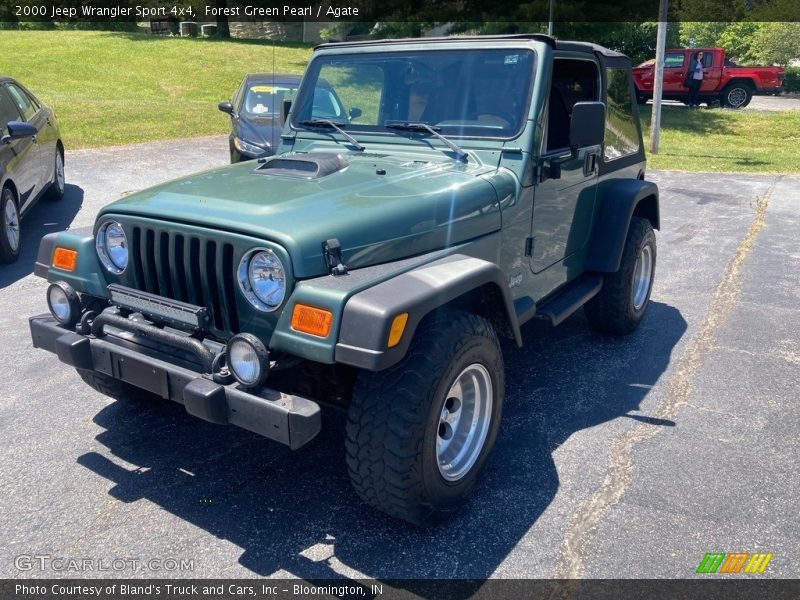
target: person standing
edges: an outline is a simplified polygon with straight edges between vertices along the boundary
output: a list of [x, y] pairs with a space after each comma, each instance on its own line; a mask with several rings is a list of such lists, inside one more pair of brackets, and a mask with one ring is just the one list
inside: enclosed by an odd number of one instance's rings
[[695, 108], [699, 107], [699, 93], [703, 78], [703, 58], [704, 54], [701, 50], [693, 55], [690, 63], [690, 67], [687, 76], [686, 82], [689, 89], [689, 108]]

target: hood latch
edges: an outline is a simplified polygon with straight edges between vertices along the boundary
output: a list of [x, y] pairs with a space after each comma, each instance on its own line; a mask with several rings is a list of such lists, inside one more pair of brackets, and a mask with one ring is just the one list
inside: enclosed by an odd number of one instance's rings
[[342, 262], [341, 245], [337, 238], [333, 238], [328, 240], [322, 244], [324, 256], [331, 273], [334, 276], [345, 275], [348, 271], [346, 265]]

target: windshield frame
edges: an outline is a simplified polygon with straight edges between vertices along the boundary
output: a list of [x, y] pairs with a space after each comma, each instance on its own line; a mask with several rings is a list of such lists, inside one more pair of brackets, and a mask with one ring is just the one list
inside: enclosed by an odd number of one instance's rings
[[[528, 126], [538, 67], [538, 51], [529, 45], [511, 45], [501, 44], [482, 47], [472, 44], [465, 48], [460, 44], [447, 44], [440, 47], [406, 45], [393, 48], [377, 48], [373, 51], [360, 50], [356, 52], [321, 52], [312, 58], [308, 66], [293, 106], [289, 127], [293, 132], [316, 133], [313, 129], [301, 125], [301, 121], [313, 118], [307, 106], [320, 80], [324, 82], [323, 86], [335, 90], [334, 86], [321, 75], [322, 66], [351, 59], [355, 62], [386, 59], [391, 60], [413, 59], [420, 54], [464, 54], [466, 50], [479, 54], [483, 52], [529, 55], [530, 68], [526, 89], [519, 111], [516, 129], [499, 133], [491, 127], [448, 124], [444, 121], [427, 123], [449, 139], [504, 142], [517, 139], [523, 134]], [[369, 125], [346, 122], [342, 125], [352, 136], [376, 136], [406, 139], [416, 137], [413, 133], [394, 130], [386, 127], [385, 123], [395, 122], [397, 119], [382, 115], [384, 125]], [[355, 107], [349, 107], [343, 102], [346, 111]], [[386, 101], [382, 98], [380, 110]]]

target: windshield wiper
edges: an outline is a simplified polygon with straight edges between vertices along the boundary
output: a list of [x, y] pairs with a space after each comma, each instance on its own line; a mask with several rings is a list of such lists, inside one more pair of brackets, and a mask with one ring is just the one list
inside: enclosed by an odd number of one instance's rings
[[440, 133], [441, 128], [436, 128], [424, 122], [407, 122], [400, 121], [396, 122], [386, 122], [384, 126], [388, 129], [413, 132], [426, 133], [434, 136], [442, 142], [455, 153], [458, 159], [466, 162], [468, 155], [464, 150]]
[[352, 136], [342, 129], [343, 123], [336, 123], [327, 119], [314, 118], [308, 120], [300, 121], [299, 124], [309, 127], [316, 128], [330, 128], [335, 130], [339, 133], [359, 151], [364, 151], [365, 147]]

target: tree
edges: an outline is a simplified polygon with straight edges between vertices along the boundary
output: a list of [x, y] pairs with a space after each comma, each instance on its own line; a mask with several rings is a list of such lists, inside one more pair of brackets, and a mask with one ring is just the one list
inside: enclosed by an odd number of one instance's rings
[[681, 47], [715, 47], [721, 35], [723, 34], [730, 24], [729, 22], [689, 21], [680, 23], [679, 28], [679, 38]]
[[754, 62], [765, 64], [774, 64], [787, 65], [790, 61], [800, 58], [800, 23], [794, 22], [769, 22], [760, 24], [759, 28], [754, 32], [748, 57]]
[[685, 22], [680, 24], [680, 41], [683, 46], [692, 47], [720, 47], [725, 49], [726, 55], [744, 64], [778, 64], [785, 65], [794, 59], [800, 58], [800, 25], [796, 22], [765, 22], [743, 21], [741, 22]]

